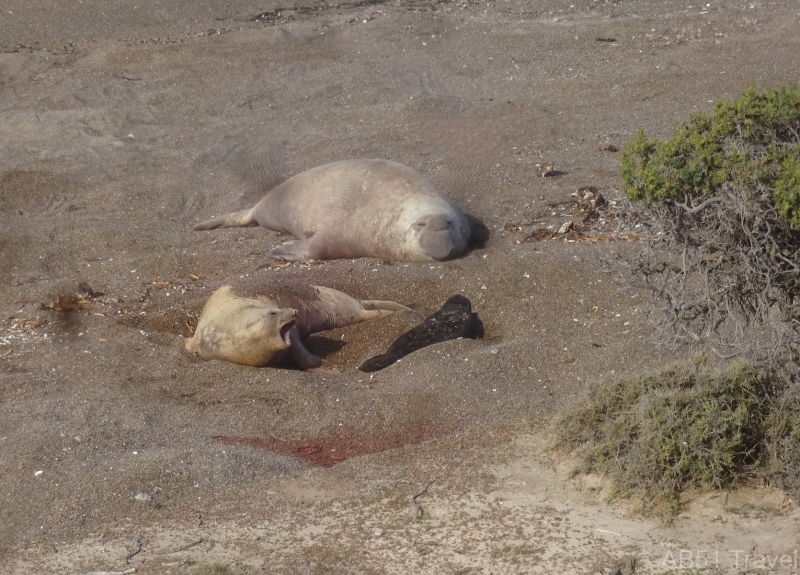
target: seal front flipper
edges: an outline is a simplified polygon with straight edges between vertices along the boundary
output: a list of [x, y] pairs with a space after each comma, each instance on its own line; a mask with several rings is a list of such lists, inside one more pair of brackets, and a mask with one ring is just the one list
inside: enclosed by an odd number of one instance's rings
[[290, 349], [292, 357], [298, 366], [305, 371], [317, 370], [323, 366], [323, 359], [309, 352], [304, 346], [302, 340], [295, 325], [289, 331], [289, 339], [291, 343]]
[[312, 252], [311, 247], [311, 238], [299, 240], [290, 240], [285, 242], [278, 246], [267, 251], [267, 256], [277, 259], [296, 262], [303, 262], [312, 259], [317, 259]]
[[328, 362], [308, 351], [303, 344], [299, 332], [295, 326], [289, 332], [289, 339], [291, 342], [290, 353], [296, 364], [303, 370], [312, 373], [332, 374], [340, 372], [337, 369], [330, 367]]

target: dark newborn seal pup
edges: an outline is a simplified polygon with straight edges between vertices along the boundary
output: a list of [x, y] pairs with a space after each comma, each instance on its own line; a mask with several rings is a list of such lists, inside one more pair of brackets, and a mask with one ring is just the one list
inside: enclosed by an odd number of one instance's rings
[[376, 159], [362, 159], [336, 162], [313, 168], [295, 176], [275, 188], [251, 209], [220, 216], [193, 226], [195, 230], [209, 230], [218, 228], [260, 226], [295, 237], [267, 252], [271, 257], [294, 261], [371, 257], [392, 260], [414, 261], [445, 260], [457, 257], [465, 251], [471, 236], [470, 223], [466, 215], [428, 180], [411, 168], [392, 161]]
[[323, 364], [323, 360], [309, 352], [302, 344], [302, 339], [313, 333], [346, 326], [377, 317], [409, 309], [397, 303], [385, 301], [360, 301], [334, 289], [318, 286], [298, 286], [290, 292], [278, 289], [265, 289], [266, 294], [252, 298], [234, 294], [231, 286], [223, 286], [214, 292], [205, 305], [192, 338], [186, 341], [185, 348], [207, 360], [219, 359], [250, 366], [266, 366], [276, 361], [283, 351], [289, 349], [293, 359], [304, 370], [319, 369]]
[[376, 356], [363, 363], [358, 369], [364, 372], [371, 372], [380, 370], [390, 365], [406, 355], [425, 347], [436, 343], [459, 338], [475, 338], [481, 335], [482, 327], [477, 315], [471, 311], [471, 302], [465, 297], [461, 295], [454, 295], [447, 300], [439, 311], [430, 316], [421, 324], [402, 335], [395, 341], [391, 345], [385, 354]]

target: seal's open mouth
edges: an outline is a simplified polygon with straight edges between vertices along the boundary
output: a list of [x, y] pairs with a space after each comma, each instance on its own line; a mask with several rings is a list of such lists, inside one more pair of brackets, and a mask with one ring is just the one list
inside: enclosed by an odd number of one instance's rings
[[291, 342], [289, 333], [291, 329], [295, 326], [296, 322], [295, 320], [292, 320], [282, 326], [280, 332], [281, 337], [284, 342], [287, 346], [291, 346]]

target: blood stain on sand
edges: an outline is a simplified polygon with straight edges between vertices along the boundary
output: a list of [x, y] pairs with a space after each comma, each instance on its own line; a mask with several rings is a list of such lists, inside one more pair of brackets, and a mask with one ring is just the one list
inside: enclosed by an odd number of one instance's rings
[[283, 439], [272, 437], [215, 435], [212, 440], [228, 444], [263, 449], [276, 453], [300, 458], [320, 467], [329, 467], [353, 457], [381, 452], [409, 445], [415, 445], [442, 435], [445, 430], [439, 425], [431, 421], [426, 421], [407, 428], [395, 429], [385, 429], [378, 431], [373, 428], [350, 430], [337, 430], [311, 438]]

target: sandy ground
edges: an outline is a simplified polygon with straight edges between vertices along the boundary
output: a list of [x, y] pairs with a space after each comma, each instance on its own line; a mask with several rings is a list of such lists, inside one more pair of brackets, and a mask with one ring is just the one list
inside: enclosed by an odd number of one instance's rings
[[[558, 1], [331, 1], [145, 2], [8, 0], [0, 17], [0, 509], [0, 563], [3, 573], [78, 573], [101, 570], [154, 573], [343, 573], [585, 573], [635, 555], [637, 573], [687, 572], [689, 566], [728, 572], [798, 573], [799, 513], [793, 503], [770, 489], [693, 496], [689, 511], [671, 525], [636, 515], [634, 502], [607, 504], [610, 488], [597, 478], [570, 479], [569, 457], [552, 453], [547, 422], [602, 376], [642, 373], [676, 359], [650, 345], [645, 294], [626, 283], [626, 258], [638, 250], [636, 218], [613, 204], [585, 232], [591, 241], [525, 240], [536, 229], [555, 229], [580, 215], [571, 193], [593, 185], [610, 201], [619, 197], [618, 152], [639, 125], [661, 137], [690, 112], [709, 111], [714, 98], [734, 98], [746, 88], [800, 81], [800, 8], [796, 2]], [[259, 228], [191, 232], [197, 220], [252, 206], [273, 183], [318, 164], [355, 157], [384, 157], [415, 167], [489, 228], [490, 241], [457, 260], [439, 264], [348, 260], [277, 266], [263, 254], [283, 238]], [[329, 285], [357, 297], [413, 303], [417, 310], [315, 336], [308, 344], [341, 371], [325, 375], [202, 361], [182, 349], [207, 295], [225, 282], [278, 280]], [[457, 292], [468, 296], [485, 325], [485, 338], [431, 346], [372, 376], [354, 369]], [[551, 161], [557, 171], [544, 179], [536, 170]]]

